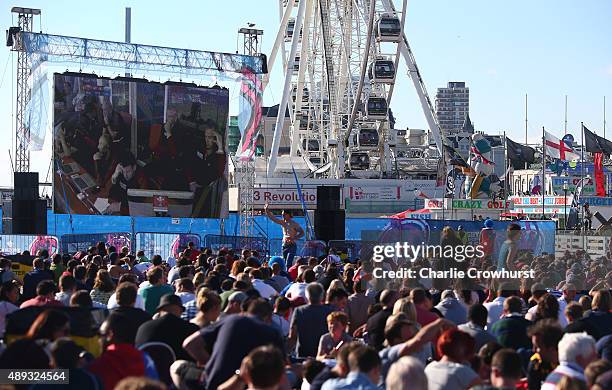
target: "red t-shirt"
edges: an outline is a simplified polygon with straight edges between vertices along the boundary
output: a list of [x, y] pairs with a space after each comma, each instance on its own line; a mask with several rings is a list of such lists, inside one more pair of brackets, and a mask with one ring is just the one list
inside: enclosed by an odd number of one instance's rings
[[198, 257], [201, 252], [195, 249], [192, 249], [191, 252], [190, 259], [192, 263], [194, 263], [196, 262]]
[[37, 296], [37, 297], [30, 299], [26, 301], [21, 304], [20, 308], [24, 308], [34, 306], [47, 306], [60, 307], [64, 306], [63, 303], [54, 299], [49, 299], [45, 297]]
[[96, 359], [89, 365], [88, 370], [99, 377], [102, 381], [105, 389], [114, 389], [117, 383], [123, 379], [131, 376], [140, 377], [145, 376], [145, 363], [143, 353], [130, 344], [111, 344], [102, 354], [99, 358]]
[[296, 263], [291, 267], [288, 270], [288, 274], [290, 275], [291, 279], [295, 281], [297, 279], [298, 273], [299, 264]]
[[422, 327], [423, 327], [432, 322], [437, 321], [438, 317], [435, 313], [416, 307], [417, 321]]

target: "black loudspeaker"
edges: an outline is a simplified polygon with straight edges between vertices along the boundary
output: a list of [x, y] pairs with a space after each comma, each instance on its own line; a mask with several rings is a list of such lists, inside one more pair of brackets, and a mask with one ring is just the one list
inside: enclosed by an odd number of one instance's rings
[[334, 211], [340, 209], [340, 186], [317, 186], [317, 210], [326, 211]]
[[47, 234], [47, 201], [43, 199], [39, 199], [39, 177], [37, 172], [14, 172], [14, 194], [12, 200], [3, 202], [2, 228], [4, 234]]
[[47, 201], [43, 199], [31, 200], [19, 200], [13, 199], [11, 206], [7, 208], [6, 203], [3, 208], [3, 233], [8, 234], [47, 234]]
[[12, 234], [12, 200], [4, 200], [2, 203], [2, 234]]
[[13, 199], [18, 200], [35, 200], [39, 199], [39, 195], [38, 191], [39, 187], [39, 183], [38, 181], [39, 177], [37, 172], [14, 172], [14, 194]]
[[316, 238], [327, 242], [331, 240], [345, 240], [345, 210], [316, 210], [315, 212], [315, 218], [314, 225]]
[[263, 53], [259, 55], [262, 62], [262, 73], [267, 75], [268, 71], [267, 56]]

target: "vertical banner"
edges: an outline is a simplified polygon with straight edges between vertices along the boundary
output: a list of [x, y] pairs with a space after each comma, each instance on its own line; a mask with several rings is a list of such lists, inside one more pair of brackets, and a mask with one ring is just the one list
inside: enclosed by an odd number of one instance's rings
[[604, 183], [603, 162], [603, 152], [598, 152], [594, 154], [594, 173], [596, 185], [596, 196], [603, 197], [606, 195], [605, 187]]
[[444, 159], [445, 158], [443, 158], [438, 161], [437, 168], [436, 183], [436, 187], [441, 187], [445, 185], [446, 179], [445, 181], [446, 175], [446, 165]]
[[454, 166], [450, 165], [449, 164], [448, 169], [446, 175], [446, 181], [445, 198], [454, 198], [455, 192], [455, 188], [456, 170]]
[[[46, 49], [48, 49], [46, 39], [41, 39], [38, 43], [42, 48], [41, 52], [29, 52], [31, 63], [27, 83], [31, 91], [27, 96], [25, 104], [25, 114], [23, 120], [23, 126], [27, 129], [26, 134], [28, 145], [28, 150], [33, 151], [41, 151], [43, 148], [47, 129], [51, 127], [52, 105], [49, 104], [52, 84], [49, 79], [47, 72], [46, 62], [48, 58]], [[29, 42], [29, 37], [22, 35], [22, 39], [25, 40], [24, 45], [28, 48]]]
[[250, 69], [246, 68], [242, 76], [239, 108], [238, 123], [241, 136], [241, 140], [236, 155], [240, 161], [248, 161], [252, 160], [256, 152], [262, 114], [262, 97], [263, 93], [262, 88], [261, 78]]

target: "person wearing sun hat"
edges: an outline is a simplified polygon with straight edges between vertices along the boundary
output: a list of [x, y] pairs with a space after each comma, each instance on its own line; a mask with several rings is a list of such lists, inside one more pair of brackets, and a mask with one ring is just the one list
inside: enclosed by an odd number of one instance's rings
[[182, 344], [185, 339], [190, 335], [199, 330], [198, 326], [181, 319], [180, 316], [185, 309], [179, 296], [172, 294], [166, 294], [161, 298], [156, 310], [160, 317], [146, 322], [140, 326], [137, 332], [135, 342], [137, 346], [150, 342], [162, 342], [170, 346], [174, 352], [177, 359], [193, 360], [189, 354], [183, 349]]

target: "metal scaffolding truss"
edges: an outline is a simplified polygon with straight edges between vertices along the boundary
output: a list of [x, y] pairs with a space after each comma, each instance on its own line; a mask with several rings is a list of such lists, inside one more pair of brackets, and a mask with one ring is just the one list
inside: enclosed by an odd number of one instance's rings
[[[32, 62], [31, 57], [22, 51], [18, 51], [17, 56], [17, 89], [16, 112], [15, 154], [15, 166], [14, 168], [16, 172], [28, 172], [30, 168], [30, 152], [28, 148], [30, 136], [29, 128], [25, 124], [26, 106], [31, 97], [31, 89], [28, 85], [28, 76], [30, 73]], [[31, 31], [33, 26], [33, 20], [34, 14], [31, 10], [21, 11], [14, 9], [13, 12], [18, 11], [18, 26], [21, 31]], [[13, 47], [22, 47], [23, 41], [16, 36], [13, 42]]]
[[35, 53], [47, 57], [48, 61], [84, 62], [91, 65], [129, 68], [142, 70], [194, 74], [208, 73], [212, 71], [242, 73], [246, 67], [256, 74], [266, 73], [266, 60], [264, 55], [253, 56], [193, 50], [127, 43], [29, 32], [21, 32], [22, 50], [29, 54]]
[[[83, 66], [106, 67], [135, 70], [147, 72], [164, 72], [179, 75], [205, 75], [229, 73], [236, 73], [230, 78], [237, 80], [254, 79], [258, 98], [252, 101], [252, 113], [261, 112], [261, 86], [260, 75], [267, 73], [267, 63], [266, 56], [257, 52], [257, 44], [250, 44], [251, 52], [243, 55], [145, 45], [39, 33], [32, 32], [32, 10], [26, 9], [19, 14], [19, 28], [11, 28], [10, 34], [12, 50], [18, 52], [18, 68], [16, 150], [16, 171], [29, 171], [29, 148], [32, 142], [30, 123], [24, 117], [27, 106], [43, 106], [39, 94], [44, 88], [39, 87], [47, 73], [41, 65], [46, 62], [65, 63], [74, 63]], [[253, 214], [252, 205], [254, 182], [254, 163], [248, 160], [239, 169], [244, 182], [239, 184], [244, 195], [241, 199], [241, 230], [243, 234], [251, 231]], [[261, 30], [253, 30], [257, 42], [257, 35], [261, 35]], [[30, 117], [40, 110], [30, 111]]]

